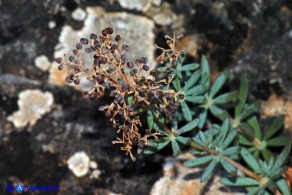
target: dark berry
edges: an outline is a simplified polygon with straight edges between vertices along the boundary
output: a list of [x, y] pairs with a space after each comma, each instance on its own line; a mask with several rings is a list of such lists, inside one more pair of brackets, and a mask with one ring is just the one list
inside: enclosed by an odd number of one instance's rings
[[92, 39], [96, 40], [97, 39], [97, 35], [93, 33], [90, 34], [90, 39]]
[[88, 39], [85, 38], [81, 38], [80, 41], [81, 44], [88, 44]]
[[79, 43], [77, 44], [76, 45], [76, 49], [81, 50], [82, 49], [82, 45]]
[[102, 30], [102, 35], [105, 36], [108, 34], [107, 31], [107, 29], [103, 29], [105, 30]]
[[117, 42], [121, 40], [121, 36], [120, 35], [116, 35], [115, 40]]
[[101, 62], [103, 63], [101, 64], [106, 64], [107, 62], [107, 58], [106, 57], [102, 57]]
[[127, 65], [127, 67], [132, 68], [134, 67], [134, 64], [132, 62], [128, 62]]
[[129, 46], [125, 44], [123, 44], [121, 48], [122, 50], [127, 51], [129, 50]]
[[81, 70], [79, 69], [81, 68], [76, 67], [75, 66], [74, 71], [77, 75]]
[[95, 99], [97, 94], [95, 93], [91, 93], [89, 96], [90, 100], [94, 100]]
[[125, 64], [127, 59], [127, 56], [124, 54], [121, 55], [121, 60], [123, 64]]
[[149, 66], [145, 65], [144, 64], [142, 68], [146, 71], [150, 70], [149, 69]]
[[90, 51], [93, 52], [95, 51], [95, 48], [94, 47], [90, 47]]
[[94, 41], [94, 45], [96, 48], [100, 46], [100, 42], [96, 40]]
[[78, 55], [79, 53], [80, 52], [76, 49], [74, 49], [73, 52], [74, 55]]
[[67, 76], [65, 80], [67, 83], [72, 83], [73, 81], [73, 80], [71, 76]]
[[175, 66], [177, 65], [177, 60], [175, 58], [172, 62], [172, 65]]
[[87, 99], [88, 97], [89, 99], [89, 95], [88, 91], [84, 91], [83, 94], [83, 98]]
[[58, 68], [58, 70], [61, 70], [59, 71], [63, 70], [64, 66], [63, 65], [59, 65]]
[[107, 29], [108, 34], [112, 34], [113, 33], [113, 29], [109, 27]]
[[91, 51], [91, 49], [90, 48], [86, 48], [85, 51], [86, 53], [90, 53]]
[[80, 79], [78, 78], [77, 77], [74, 81], [75, 86], [76, 85], [80, 84]]
[[70, 62], [74, 61], [74, 56], [70, 56], [69, 59]]
[[179, 98], [182, 99], [184, 99], [184, 94], [179, 94]]
[[135, 75], [135, 71], [133, 70], [131, 70], [130, 73], [133, 77]]
[[60, 64], [62, 62], [62, 58], [60, 57], [59, 57], [55, 59], [56, 63]]
[[111, 117], [112, 114], [110, 110], [108, 110], [105, 115], [107, 117]]
[[155, 76], [157, 72], [156, 69], [154, 69], [150, 71], [150, 75], [154, 76], [154, 74]]

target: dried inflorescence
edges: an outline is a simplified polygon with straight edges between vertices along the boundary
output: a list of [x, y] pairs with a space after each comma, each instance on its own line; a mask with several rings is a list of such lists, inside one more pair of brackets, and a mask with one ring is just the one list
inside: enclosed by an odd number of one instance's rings
[[[99, 36], [94, 33], [90, 34], [90, 39], [85, 38], [81, 38], [79, 43], [76, 44], [76, 48], [72, 51], [73, 55], [68, 57], [64, 54], [64, 58], [59, 57], [55, 61], [59, 64], [58, 69], [63, 70], [66, 65], [68, 68], [68, 75], [65, 80], [69, 83], [73, 83], [77, 85], [80, 83], [80, 74], [86, 74], [89, 81], [92, 81], [93, 85], [91, 89], [83, 92], [83, 97], [93, 100], [105, 97], [105, 94], [109, 94], [112, 98], [110, 103], [99, 107], [99, 110], [104, 112], [110, 120], [120, 136], [113, 143], [119, 143], [123, 145], [121, 149], [131, 156], [132, 160], [136, 160], [132, 153], [133, 146], [137, 148], [140, 152], [147, 143], [148, 137], [155, 137], [159, 132], [152, 132], [141, 125], [140, 114], [150, 109], [155, 109], [166, 118], [171, 118], [179, 105], [175, 92], [171, 90], [166, 89], [169, 84], [168, 80], [157, 80], [153, 77], [156, 73], [155, 69], [151, 70], [147, 64], [148, 61], [146, 57], [139, 58], [132, 62], [127, 59], [127, 53], [130, 49], [128, 45], [121, 43], [122, 37], [117, 34], [112, 41], [113, 32], [113, 28], [105, 28]], [[83, 64], [81, 55], [84, 51], [87, 54], [93, 54], [92, 64]], [[126, 74], [126, 69], [130, 69], [129, 74]]]

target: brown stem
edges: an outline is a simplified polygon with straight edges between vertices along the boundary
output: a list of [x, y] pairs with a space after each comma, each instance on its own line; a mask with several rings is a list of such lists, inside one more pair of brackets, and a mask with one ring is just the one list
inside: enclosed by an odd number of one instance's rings
[[262, 143], [261, 141], [254, 136], [243, 130], [239, 127], [235, 128], [237, 129], [237, 131], [251, 142], [252, 142], [253, 145], [257, 147], [261, 145]]
[[[229, 157], [223, 156], [224, 160], [228, 161], [231, 164], [235, 167], [243, 172], [247, 175], [257, 180], [257, 181], [261, 181], [262, 179], [261, 177], [252, 171], [242, 165], [231, 159]], [[196, 143], [195, 141], [192, 141], [188, 144], [191, 146], [197, 149], [199, 149], [208, 152], [209, 154], [216, 155], [216, 156], [220, 154], [218, 151], [211, 149], [201, 145], [201, 144]]]

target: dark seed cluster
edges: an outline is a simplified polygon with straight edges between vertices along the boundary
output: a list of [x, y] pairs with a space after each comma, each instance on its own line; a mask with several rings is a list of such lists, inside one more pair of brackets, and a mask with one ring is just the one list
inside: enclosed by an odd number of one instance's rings
[[[159, 133], [144, 129], [139, 115], [150, 108], [156, 109], [159, 113], [170, 119], [179, 105], [177, 95], [173, 90], [166, 90], [168, 82], [164, 80], [155, 80], [156, 70], [150, 70], [147, 57], [140, 57], [133, 61], [129, 61], [127, 54], [129, 50], [129, 46], [125, 44], [121, 44], [122, 37], [119, 35], [114, 36], [114, 40], [112, 40], [113, 28], [105, 28], [99, 36], [93, 33], [89, 34], [89, 39], [85, 38], [81, 38], [72, 51], [73, 55], [64, 58], [58, 57], [55, 61], [59, 64], [58, 69], [63, 70], [65, 66], [69, 69], [68, 74], [65, 80], [69, 83], [80, 84], [80, 74], [86, 74], [88, 79], [94, 83], [93, 87], [89, 90], [83, 92], [83, 97], [87, 99], [94, 100], [103, 98], [107, 90], [112, 98], [111, 102], [98, 108], [100, 109], [111, 122], [117, 131], [117, 140], [113, 141], [114, 144], [118, 143], [122, 145], [121, 149], [125, 151], [134, 160], [135, 158], [132, 153], [133, 148], [137, 148], [140, 152], [147, 143], [147, 139], [152, 136], [155, 136]], [[83, 64], [80, 53], [94, 53], [91, 65]], [[129, 75], [125, 73], [125, 68], [130, 69]]]

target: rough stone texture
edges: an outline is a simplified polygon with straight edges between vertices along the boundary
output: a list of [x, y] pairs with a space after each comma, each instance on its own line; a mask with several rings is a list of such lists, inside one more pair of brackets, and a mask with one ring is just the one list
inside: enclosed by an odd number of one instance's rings
[[[214, 195], [212, 194], [220, 195], [229, 194], [227, 195], [240, 194], [244, 193], [232, 193], [227, 191], [227, 187], [225, 190], [223, 185], [219, 183], [220, 177], [215, 174], [211, 177], [211, 179], [204, 183], [200, 183], [199, 179], [202, 173], [202, 168], [187, 168], [182, 165], [182, 160], [194, 158], [190, 153], [184, 153], [175, 158], [170, 158], [166, 159], [163, 165], [163, 177], [156, 182], [151, 190], [151, 195], [196, 195], [207, 194]], [[240, 192], [240, 189], [237, 189], [237, 192]]]
[[259, 49], [251, 51], [236, 62], [231, 68], [233, 76], [236, 77], [244, 73], [248, 74], [251, 83], [250, 88], [253, 93], [259, 98], [263, 99], [267, 99], [273, 92], [280, 96], [284, 97], [291, 101], [292, 101], [292, 60], [292, 56], [290, 55], [292, 51], [292, 31], [287, 32], [280, 40], [267, 45]]
[[[274, 117], [273, 116], [285, 115], [284, 125], [286, 129], [288, 129], [291, 133], [292, 131], [292, 111], [291, 113], [292, 107], [292, 101], [288, 101], [284, 98], [277, 96], [274, 94], [271, 96], [270, 96], [268, 100], [264, 101], [262, 101], [261, 112], [261, 113], [264, 118]], [[290, 134], [291, 139], [292, 138], [292, 134]]]

